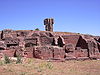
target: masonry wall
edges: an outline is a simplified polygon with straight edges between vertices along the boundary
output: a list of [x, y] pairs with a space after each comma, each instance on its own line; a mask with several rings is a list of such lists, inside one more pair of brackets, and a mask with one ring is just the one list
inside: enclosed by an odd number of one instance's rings
[[33, 58], [44, 59], [49, 60], [47, 59], [55, 60], [53, 59], [57, 60], [66, 59], [66, 60], [69, 59], [77, 59], [92, 58], [99, 59], [100, 57], [100, 42], [99, 40], [100, 38], [96, 39], [96, 36], [88, 35], [75, 34], [74, 32], [74, 34], [70, 33], [72, 34], [60, 32], [58, 33], [46, 31], [40, 31], [24, 30], [16, 30], [18, 31], [10, 30], [2, 30], [4, 31], [0, 31], [0, 57], [3, 57], [5, 55], [16, 57], [16, 56], [21, 55], [22, 57]]

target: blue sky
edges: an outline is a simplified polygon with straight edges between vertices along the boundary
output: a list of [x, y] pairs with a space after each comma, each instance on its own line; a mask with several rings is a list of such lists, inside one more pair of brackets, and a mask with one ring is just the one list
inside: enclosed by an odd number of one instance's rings
[[54, 31], [69, 32], [83, 33], [84, 34], [100, 35], [100, 0], [0, 0], [0, 30], [6, 29], [21, 30], [33, 30], [37, 28], [41, 29], [39, 30], [44, 30], [44, 26], [43, 21], [45, 18], [53, 18], [55, 19], [54, 30]]

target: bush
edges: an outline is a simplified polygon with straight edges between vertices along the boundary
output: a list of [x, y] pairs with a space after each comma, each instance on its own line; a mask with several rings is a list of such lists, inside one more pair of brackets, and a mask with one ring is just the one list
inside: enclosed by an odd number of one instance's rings
[[47, 63], [46, 66], [48, 69], [52, 69], [53, 67], [52, 63]]
[[4, 55], [4, 63], [7, 64], [11, 62], [8, 56]]
[[34, 29], [37, 31], [39, 31], [39, 28]]
[[48, 69], [52, 69], [53, 68], [53, 64], [49, 62], [44, 62], [43, 64], [42, 62], [39, 66], [39, 70], [42, 70], [45, 69], [43, 70]]
[[4, 64], [0, 59], [0, 66]]

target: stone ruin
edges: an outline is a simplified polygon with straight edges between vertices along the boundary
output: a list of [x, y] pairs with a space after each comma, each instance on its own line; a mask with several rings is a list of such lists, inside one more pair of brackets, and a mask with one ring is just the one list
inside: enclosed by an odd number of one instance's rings
[[16, 30], [16, 31], [8, 29], [0, 31], [0, 58], [1, 58], [5, 55], [9, 56], [10, 57], [17, 57], [19, 55], [23, 57], [30, 58], [35, 58], [49, 60], [70, 60], [74, 59], [78, 60], [83, 59], [100, 59], [100, 36], [96, 36], [80, 34], [75, 33], [61, 32], [52, 32], [53, 30], [53, 19], [46, 19], [45, 18], [44, 23], [46, 26], [46, 31], [41, 31], [25, 30]]
[[45, 30], [48, 31], [53, 31], [53, 29], [54, 19], [50, 18], [48, 18], [44, 20]]

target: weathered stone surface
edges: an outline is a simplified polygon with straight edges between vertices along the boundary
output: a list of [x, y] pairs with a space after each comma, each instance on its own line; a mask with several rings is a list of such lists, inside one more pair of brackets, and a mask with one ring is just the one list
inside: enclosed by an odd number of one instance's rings
[[35, 48], [31, 47], [29, 47], [25, 48], [25, 50], [23, 52], [23, 57], [31, 58], [35, 57], [33, 55], [33, 49]]
[[19, 37], [23, 37], [23, 38], [29, 35], [30, 32], [31, 34], [31, 29], [30, 31], [28, 30], [18, 30], [20, 31], [16, 31], [16, 36]]
[[59, 59], [64, 58], [65, 53], [63, 49], [63, 48], [58, 47], [54, 46], [40, 46], [42, 47], [37, 46], [36, 48], [35, 46], [34, 55], [35, 58], [46, 59]]
[[23, 53], [23, 57], [32, 58], [33, 58], [33, 51], [24, 51]]
[[13, 30], [7, 29], [6, 29], [2, 31], [1, 35], [1, 39], [4, 39], [8, 37], [8, 38], [12, 38], [13, 36], [12, 37]]
[[[90, 35], [74, 34], [70, 33], [72, 34], [63, 33], [63, 34], [59, 32], [55, 33], [57, 32], [41, 31], [24, 30], [13, 31], [15, 30], [4, 30], [0, 32], [0, 56], [1, 58], [3, 54], [7, 54], [9, 56], [15, 56], [15, 57], [19, 55], [21, 55], [23, 57], [31, 58], [48, 59], [67, 59], [65, 60], [74, 59], [80, 59], [91, 58], [100, 59], [100, 37]], [[47, 23], [48, 25], [48, 22]]]
[[42, 32], [40, 32], [40, 44], [43, 46], [48, 45], [52, 45], [53, 39], [53, 37], [49, 37], [49, 36]]
[[5, 55], [10, 57], [14, 57], [15, 51], [16, 50], [1, 50], [0, 53], [1, 54], [4, 56]]
[[26, 38], [25, 39], [25, 47], [31, 47], [39, 45], [37, 44], [38, 40], [38, 38], [35, 38], [31, 37], [33, 38], [28, 37]]
[[15, 38], [5, 38], [4, 41], [5, 39], [5, 43], [7, 47], [15, 46], [19, 46], [19, 39]]
[[92, 36], [88, 35], [84, 35], [83, 37], [86, 41], [87, 45], [88, 49], [87, 47], [88, 51], [88, 56], [89, 58], [93, 58], [98, 59], [100, 56], [99, 48], [100, 50], [99, 46], [98, 42], [99, 44], [98, 40], [97, 40]]
[[81, 35], [66, 35], [62, 36], [64, 39], [65, 44], [69, 44], [70, 43], [74, 45], [74, 48], [77, 44], [78, 40], [80, 36]]
[[81, 49], [80, 47], [76, 47], [78, 48], [75, 50], [75, 57], [78, 57], [76, 58], [81, 57], [88, 57], [88, 50], [86, 49]]
[[15, 51], [15, 57], [20, 56], [18, 55], [23, 56], [23, 53], [25, 48], [19, 47], [14, 47]]
[[88, 43], [89, 55], [90, 58], [100, 58], [100, 53], [99, 51], [100, 47], [99, 49], [99, 44], [97, 44], [97, 43], [92, 41], [88, 41]]
[[64, 49], [60, 47], [53, 47], [53, 59], [64, 59], [65, 53]]
[[40, 39], [41, 46], [42, 44], [43, 46], [46, 45], [52, 45], [53, 40], [54, 39], [46, 36], [41, 36]]
[[49, 47], [45, 46], [37, 46], [34, 48], [34, 52], [33, 50], [34, 54], [33, 52], [35, 58], [44, 59], [49, 59], [53, 58], [53, 54], [51, 49]]
[[63, 58], [68, 59], [75, 58], [74, 54], [75, 50], [74, 46], [72, 45], [74, 44], [68, 43], [70, 44], [65, 44], [63, 48], [64, 48], [65, 52], [65, 57]]
[[0, 50], [5, 50], [6, 49], [6, 45], [5, 45], [4, 41], [0, 41]]
[[44, 20], [45, 30], [48, 31], [53, 31], [53, 27], [54, 21], [52, 18], [48, 18]]

